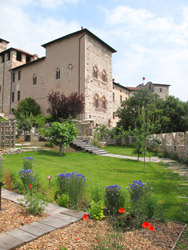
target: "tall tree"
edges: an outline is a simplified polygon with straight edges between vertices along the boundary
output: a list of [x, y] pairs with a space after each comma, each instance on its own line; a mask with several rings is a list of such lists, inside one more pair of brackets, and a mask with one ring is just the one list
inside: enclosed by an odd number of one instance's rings
[[48, 96], [48, 101], [49, 107], [47, 111], [51, 116], [52, 121], [58, 121], [62, 119], [66, 119], [70, 118], [70, 119], [74, 118], [79, 114], [83, 112], [84, 108], [84, 97], [81, 93], [81, 95], [79, 95], [76, 93], [72, 93], [67, 97], [62, 93], [61, 95], [60, 92], [56, 92], [52, 91]]
[[160, 112], [160, 110], [158, 110], [155, 104], [158, 99], [160, 99], [161, 98], [157, 95], [152, 93], [147, 89], [142, 89], [136, 93], [130, 98], [126, 101], [124, 101], [119, 109], [118, 108], [117, 114], [120, 119], [118, 123], [118, 127], [122, 127], [125, 130], [134, 129], [135, 127], [139, 128], [141, 124], [139, 125], [138, 113], [141, 108], [147, 109], [148, 106], [150, 110], [153, 110], [153, 120]]

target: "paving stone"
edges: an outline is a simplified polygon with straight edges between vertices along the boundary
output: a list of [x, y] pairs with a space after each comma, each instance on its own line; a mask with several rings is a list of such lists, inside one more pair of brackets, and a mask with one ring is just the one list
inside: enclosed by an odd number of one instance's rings
[[71, 225], [71, 222], [66, 220], [63, 220], [54, 216], [55, 215], [53, 215], [49, 217], [44, 219], [45, 220], [40, 220], [37, 222], [50, 226], [57, 228], [55, 229], [59, 228], [62, 228], [68, 226], [70, 223]]
[[23, 231], [27, 232], [36, 236], [41, 236], [49, 232], [47, 231], [34, 226], [31, 224], [28, 225], [26, 225], [18, 227], [18, 229], [22, 230]]
[[0, 249], [3, 250], [7, 250], [12, 249], [16, 247], [22, 247], [20, 246], [24, 245], [24, 241], [21, 240], [12, 236], [7, 234], [8, 233], [1, 233], [0, 236]]
[[178, 196], [178, 198], [188, 199], [188, 197]]
[[23, 241], [23, 242], [27, 243], [31, 241], [36, 239], [37, 238], [38, 238], [36, 235], [23, 231], [17, 228], [12, 230], [8, 232], [7, 233], [7, 234], [12, 236], [18, 239]]
[[57, 213], [59, 214], [55, 214], [54, 216], [63, 220], [64, 220], [68, 221], [72, 223], [77, 221], [81, 219], [80, 218], [75, 217], [61, 213]]
[[45, 213], [49, 214], [50, 215], [51, 215], [62, 212], [68, 210], [67, 208], [64, 208], [51, 203], [50, 202], [46, 208], [45, 206]]
[[62, 213], [68, 215], [81, 219], [82, 218], [84, 214], [89, 214], [89, 213], [81, 211], [75, 210], [70, 210], [70, 209]]
[[32, 225], [34, 227], [41, 229], [46, 232], [48, 233], [53, 231], [57, 228], [55, 227], [51, 227], [53, 226], [46, 225], [37, 221], [38, 222], [33, 222], [29, 224]]

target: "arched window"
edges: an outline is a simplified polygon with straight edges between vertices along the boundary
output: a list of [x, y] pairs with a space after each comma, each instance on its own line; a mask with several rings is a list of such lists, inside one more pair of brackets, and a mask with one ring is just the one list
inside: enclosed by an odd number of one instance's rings
[[98, 96], [95, 100], [95, 107], [98, 108], [99, 107], [99, 103]]
[[36, 85], [37, 83], [37, 77], [34, 73], [33, 78], [33, 85]]
[[105, 109], [106, 109], [106, 101], [105, 97], [103, 97], [102, 102], [102, 108]]
[[74, 65], [70, 64], [68, 65], [69, 77], [71, 77], [72, 76], [73, 66]]
[[102, 79], [105, 83], [107, 80], [106, 73], [107, 72], [103, 71], [102, 75]]
[[58, 68], [56, 68], [56, 79], [60, 79], [60, 69]]
[[98, 78], [98, 70], [95, 66], [93, 69], [93, 77]]

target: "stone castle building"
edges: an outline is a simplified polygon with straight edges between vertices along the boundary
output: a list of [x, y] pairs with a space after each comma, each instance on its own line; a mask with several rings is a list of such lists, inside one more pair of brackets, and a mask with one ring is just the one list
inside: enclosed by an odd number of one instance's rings
[[41, 58], [21, 50], [14, 48], [7, 48], [8, 42], [0, 38], [0, 102], [1, 112], [7, 114], [11, 114], [13, 110], [17, 108], [18, 103], [28, 97], [32, 97], [41, 107], [42, 112], [46, 115], [48, 106], [47, 97], [52, 90], [55, 91], [63, 92], [66, 96], [73, 92], [84, 95], [85, 99], [85, 109], [78, 119], [83, 120], [93, 120], [95, 124], [105, 124], [110, 127], [115, 125], [118, 120], [115, 116], [115, 113], [123, 101], [128, 99], [134, 92], [139, 90], [139, 88], [125, 87], [113, 81], [112, 76], [112, 54], [117, 51], [103, 41], [87, 29], [83, 29], [67, 35], [42, 45], [46, 50], [46, 55]]

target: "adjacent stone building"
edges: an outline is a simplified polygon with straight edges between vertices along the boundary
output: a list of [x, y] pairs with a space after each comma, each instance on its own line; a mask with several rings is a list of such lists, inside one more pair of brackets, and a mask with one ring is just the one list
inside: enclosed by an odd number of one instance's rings
[[169, 86], [171, 85], [156, 83], [148, 82], [148, 83], [144, 85], [145, 84], [141, 84], [136, 87], [139, 88], [147, 88], [153, 93], [157, 94], [162, 98], [164, 99], [169, 96]]

